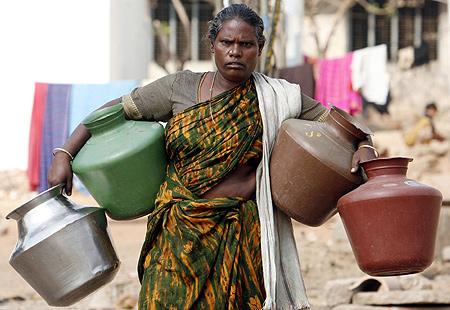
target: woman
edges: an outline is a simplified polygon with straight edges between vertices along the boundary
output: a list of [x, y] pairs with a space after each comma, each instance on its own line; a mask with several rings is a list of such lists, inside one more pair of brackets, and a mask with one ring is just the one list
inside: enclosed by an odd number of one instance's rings
[[[139, 300], [139, 309], [262, 309], [308, 308], [308, 304], [300, 272], [290, 219], [272, 207], [268, 174], [268, 161], [277, 129], [284, 119], [294, 117], [321, 121], [327, 114], [326, 108], [300, 93], [299, 87], [282, 80], [272, 79], [253, 72], [265, 42], [262, 19], [252, 10], [244, 4], [235, 4], [222, 10], [209, 24], [210, 45], [217, 68], [216, 72], [195, 73], [184, 71], [169, 75], [108, 104], [122, 103], [127, 117], [132, 119], [168, 121], [165, 131], [166, 149], [169, 160], [166, 177], [155, 202], [155, 210], [149, 215], [146, 235], [138, 267], [142, 285]], [[75, 155], [90, 136], [81, 124], [55, 156], [49, 175], [50, 185], [66, 182], [66, 192], [70, 194], [72, 174], [69, 157]], [[354, 169], [360, 159], [374, 157], [369, 146], [358, 150], [354, 157]]]

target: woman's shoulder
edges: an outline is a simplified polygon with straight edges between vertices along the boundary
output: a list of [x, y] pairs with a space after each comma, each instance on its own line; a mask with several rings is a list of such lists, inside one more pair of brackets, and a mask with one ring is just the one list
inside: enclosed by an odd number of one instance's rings
[[182, 90], [186, 86], [190, 87], [192, 85], [198, 84], [199, 79], [200, 80], [203, 73], [199, 73], [188, 70], [176, 71], [178, 72], [168, 74], [157, 79], [140, 88], [143, 91], [154, 91], [155, 88], [165, 89], [166, 92], [172, 92], [172, 90], [179, 90], [181, 86]]
[[177, 71], [176, 76], [175, 83], [180, 85], [181, 86], [185, 85], [191, 87], [189, 86], [197, 85], [201, 78], [204, 73], [205, 72], [193, 72], [189, 70], [188, 70]]
[[180, 77], [191, 78], [201, 77], [205, 72], [195, 72], [185, 69], [187, 70], [182, 70], [177, 72], [176, 75]]

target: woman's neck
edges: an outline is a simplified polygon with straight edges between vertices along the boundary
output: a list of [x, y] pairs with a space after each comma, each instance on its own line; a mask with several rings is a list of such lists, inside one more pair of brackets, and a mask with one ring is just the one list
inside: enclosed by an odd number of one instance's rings
[[221, 75], [220, 72], [217, 72], [217, 75], [215, 83], [215, 93], [220, 93], [226, 91], [235, 87], [239, 85], [245, 81], [232, 81], [228, 80]]

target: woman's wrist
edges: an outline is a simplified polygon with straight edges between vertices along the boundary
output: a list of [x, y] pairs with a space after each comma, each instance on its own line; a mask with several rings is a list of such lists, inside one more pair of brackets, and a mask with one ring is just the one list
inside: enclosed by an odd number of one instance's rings
[[373, 144], [372, 140], [371, 135], [368, 135], [367, 134], [366, 139], [362, 140], [358, 143], [358, 148], [362, 145], [368, 145], [373, 146]]
[[58, 154], [58, 157], [64, 156], [66, 158], [70, 160], [68, 161], [73, 161], [74, 157], [70, 151], [64, 148], [58, 147], [53, 149], [52, 153], [54, 157], [57, 157]]
[[367, 144], [361, 144], [358, 146], [358, 150], [364, 148], [369, 149], [373, 151], [376, 157], [379, 157], [379, 153], [375, 147], [371, 145]]

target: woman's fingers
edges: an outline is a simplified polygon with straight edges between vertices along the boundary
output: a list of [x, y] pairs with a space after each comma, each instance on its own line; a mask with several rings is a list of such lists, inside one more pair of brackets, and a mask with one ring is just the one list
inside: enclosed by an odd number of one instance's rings
[[352, 161], [351, 173], [356, 173], [358, 171], [359, 167], [360, 159], [358, 150], [353, 154]]
[[65, 187], [64, 189], [66, 194], [69, 196], [72, 194], [72, 187], [73, 175], [71, 172], [70, 175], [68, 175], [66, 180]]
[[352, 164], [351, 173], [356, 173], [361, 165], [358, 165], [362, 162], [373, 159], [378, 157], [377, 153], [374, 149], [366, 147], [362, 147], [358, 149], [357, 149], [353, 155], [352, 160]]
[[49, 186], [54, 186], [60, 184], [65, 184], [64, 188], [66, 195], [71, 195], [72, 189], [72, 182], [73, 174], [71, 168], [70, 162], [67, 158], [60, 156], [62, 157], [55, 156], [50, 167], [48, 175], [48, 182]]

